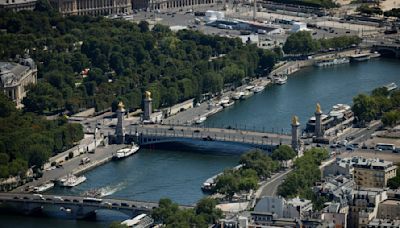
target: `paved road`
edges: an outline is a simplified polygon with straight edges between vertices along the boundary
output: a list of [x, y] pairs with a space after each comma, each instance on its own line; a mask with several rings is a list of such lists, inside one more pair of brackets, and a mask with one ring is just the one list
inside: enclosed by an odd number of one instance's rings
[[279, 185], [284, 181], [288, 173], [289, 173], [293, 170], [291, 169], [287, 169], [289, 170], [286, 170], [282, 173], [280, 173], [270, 179], [267, 184], [266, 184], [262, 187], [261, 194], [256, 198], [261, 198], [264, 196], [276, 196]]
[[[103, 163], [111, 158], [113, 153], [125, 145], [109, 145], [105, 147], [98, 147], [95, 153], [91, 154], [92, 153], [87, 153], [64, 162], [62, 167], [46, 171], [42, 171], [44, 172], [42, 177], [38, 179], [28, 183], [13, 190], [13, 192], [24, 192], [26, 187], [31, 186], [38, 186], [49, 181], [55, 180], [60, 178], [70, 173], [75, 173], [80, 172], [93, 168], [99, 164], [99, 163]], [[90, 157], [91, 162], [85, 165], [80, 165], [82, 157]]]

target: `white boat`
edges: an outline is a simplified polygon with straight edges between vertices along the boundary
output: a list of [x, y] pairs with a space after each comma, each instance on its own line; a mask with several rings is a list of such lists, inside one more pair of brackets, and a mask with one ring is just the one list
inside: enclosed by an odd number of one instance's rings
[[255, 93], [246, 90], [246, 91], [243, 92], [243, 96], [241, 96], [241, 99], [246, 99], [253, 95]]
[[324, 67], [336, 65], [349, 63], [350, 61], [349, 59], [344, 57], [345, 58], [339, 58], [329, 59], [318, 61], [314, 64], [315, 66], [320, 67]]
[[276, 79], [276, 84], [281, 85], [285, 84], [287, 81], [287, 76], [282, 76], [277, 78]]
[[223, 107], [226, 108], [232, 106], [235, 102], [233, 100], [228, 103], [223, 104]]
[[124, 148], [117, 151], [116, 154], [113, 155], [113, 159], [121, 159], [129, 156], [134, 154], [135, 153], [139, 150], [139, 146], [135, 144], [131, 144], [133, 145], [129, 148]]
[[351, 55], [350, 57], [350, 61], [353, 62], [358, 62], [365, 61], [369, 60], [371, 56], [370, 57], [370, 53], [362, 53], [364, 54], [359, 54]]
[[246, 90], [250, 90], [250, 91], [256, 86], [250, 85], [245, 87]]
[[204, 116], [202, 117], [200, 117], [196, 120], [195, 121], [196, 124], [200, 124], [204, 122], [207, 118]]
[[46, 191], [54, 187], [54, 183], [53, 182], [50, 182], [46, 183], [40, 186], [36, 187], [34, 187], [33, 191], [37, 193], [45, 192]]
[[254, 93], [258, 93], [263, 91], [265, 88], [265, 86], [257, 86], [252, 89], [252, 90]]
[[393, 82], [384, 86], [388, 91], [391, 91], [397, 89], [398, 86]]
[[229, 97], [224, 97], [220, 100], [219, 104], [223, 105], [229, 103], [230, 100]]
[[86, 181], [86, 177], [84, 176], [80, 176], [78, 177], [72, 174], [68, 174], [68, 175], [58, 180], [59, 185], [63, 187], [74, 187]]
[[233, 93], [232, 99], [237, 100], [241, 99], [241, 97], [245, 94], [242, 92], [238, 92], [234, 94]]

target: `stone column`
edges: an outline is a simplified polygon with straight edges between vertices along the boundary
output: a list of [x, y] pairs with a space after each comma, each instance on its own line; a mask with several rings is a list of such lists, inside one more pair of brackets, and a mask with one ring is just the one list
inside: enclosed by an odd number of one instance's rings
[[143, 101], [143, 120], [150, 120], [151, 115], [152, 111], [152, 103], [151, 92], [147, 91], [145, 93], [145, 99]]
[[122, 144], [125, 142], [124, 135], [124, 114], [125, 112], [124, 105], [121, 101], [118, 105], [117, 114], [117, 123], [115, 131], [116, 141], [117, 144]]
[[299, 135], [300, 137], [299, 128], [300, 124], [297, 116], [293, 116], [292, 118], [291, 127], [291, 138], [292, 136], [291, 143], [292, 149], [297, 152], [299, 151]]
[[323, 135], [322, 122], [322, 118], [321, 118], [323, 111], [322, 113], [320, 105], [318, 102], [316, 106], [315, 119], [315, 129], [314, 134], [318, 139], [318, 137], [322, 137]]

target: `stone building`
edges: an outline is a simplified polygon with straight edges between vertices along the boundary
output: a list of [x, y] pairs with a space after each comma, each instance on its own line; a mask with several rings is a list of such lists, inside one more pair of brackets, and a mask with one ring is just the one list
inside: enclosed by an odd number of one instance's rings
[[0, 87], [4, 94], [16, 103], [17, 108], [22, 108], [22, 99], [26, 96], [27, 90], [27, 86], [30, 84], [37, 84], [37, 67], [33, 60], [27, 56], [24, 58], [20, 58], [18, 63], [12, 62], [0, 62]]
[[[208, 5], [216, 3], [216, 0], [153, 0], [151, 1], [142, 0], [138, 1], [133, 1], [133, 5], [135, 9], [136, 4], [138, 4], [138, 6], [146, 6], [146, 4], [152, 6], [149, 8], [153, 9], [158, 10], [172, 9], [177, 8], [189, 8], [194, 6], [203, 5]], [[148, 7], [143, 7], [146, 8]]]
[[50, 1], [54, 8], [58, 10], [62, 15], [91, 15], [95, 16], [100, 15], [112, 15], [131, 14], [132, 10], [131, 0], [50, 0]]
[[379, 204], [377, 219], [388, 219], [399, 220], [400, 218], [400, 200], [396, 199], [387, 199]]
[[382, 159], [372, 159], [360, 158], [357, 162], [353, 164], [354, 170], [354, 180], [358, 186], [367, 187], [381, 188], [386, 187], [387, 181], [391, 178], [395, 177], [396, 175], [397, 166], [394, 165], [393, 162], [381, 160]]
[[29, 10], [32, 11], [35, 7], [37, 0], [0, 0], [0, 10], [5, 9], [7, 9], [15, 11]]
[[363, 189], [355, 190], [352, 198], [349, 202], [349, 206], [348, 225], [349, 228], [362, 228], [367, 227], [367, 224], [375, 218], [377, 217], [378, 213], [378, 207], [381, 202], [387, 199], [387, 193], [385, 190], [378, 188], [365, 188]]

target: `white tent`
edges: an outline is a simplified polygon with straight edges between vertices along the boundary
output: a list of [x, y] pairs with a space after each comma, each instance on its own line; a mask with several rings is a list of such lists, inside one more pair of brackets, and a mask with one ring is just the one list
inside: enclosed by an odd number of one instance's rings
[[308, 29], [306, 23], [302, 22], [294, 22], [291, 29], [291, 32], [295, 33], [301, 31], [310, 31], [310, 29]]

